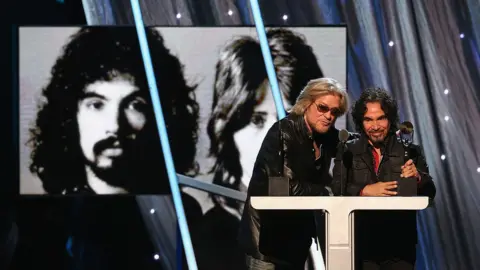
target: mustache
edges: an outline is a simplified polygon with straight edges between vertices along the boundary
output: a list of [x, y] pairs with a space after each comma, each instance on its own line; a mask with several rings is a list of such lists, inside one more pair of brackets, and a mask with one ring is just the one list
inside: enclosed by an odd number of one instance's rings
[[117, 136], [111, 136], [105, 139], [98, 141], [93, 147], [93, 154], [98, 155], [107, 149], [114, 148], [123, 148], [127, 141], [132, 141], [136, 138], [136, 134], [131, 134], [122, 139], [121, 139]]
[[111, 148], [118, 148], [122, 146], [123, 145], [120, 141], [118, 137], [112, 136], [108, 137], [108, 138], [101, 140], [94, 145], [93, 150], [93, 151], [95, 155], [99, 155], [101, 153], [105, 150]]
[[333, 121], [329, 121], [324, 119], [320, 119], [316, 122], [318, 123], [319, 122], [330, 125], [331, 124], [333, 124]]

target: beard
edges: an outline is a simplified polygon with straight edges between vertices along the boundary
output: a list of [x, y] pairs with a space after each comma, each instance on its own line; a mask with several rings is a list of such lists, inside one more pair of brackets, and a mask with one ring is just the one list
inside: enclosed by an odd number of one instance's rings
[[[124, 139], [119, 142], [117, 138], [108, 138], [97, 143], [94, 147], [94, 152], [95, 160], [86, 162], [95, 176], [110, 186], [124, 188], [130, 193], [161, 194], [167, 194], [170, 190], [162, 153], [160, 144], [157, 147], [158, 138], [154, 140], [143, 133], [137, 135], [135, 139]], [[105, 149], [111, 148], [116, 142], [122, 150], [122, 155], [111, 157], [104, 156]]]
[[[125, 148], [123, 148], [123, 154], [118, 157], [109, 157], [99, 156], [103, 154], [96, 155], [94, 161], [87, 161], [87, 165], [95, 175], [97, 177], [109, 185], [116, 187], [127, 188], [129, 182], [132, 164], [134, 164]], [[105, 160], [108, 160], [108, 165], [103, 164]]]
[[[124, 188], [128, 190], [129, 182], [131, 182], [132, 177], [132, 172], [137, 171], [132, 167], [135, 167], [135, 155], [132, 150], [135, 148], [135, 140], [124, 137], [120, 138], [113, 136], [97, 142], [93, 147], [94, 160], [86, 160], [86, 164], [99, 179], [111, 186], [116, 187]], [[114, 151], [120, 152], [120, 154], [112, 155], [111, 153], [111, 149], [115, 149]], [[110, 150], [110, 155], [106, 152]]]
[[336, 122], [332, 121], [328, 121], [324, 119], [317, 119], [313, 121], [311, 121], [308, 119], [306, 120], [307, 124], [313, 133], [319, 134], [323, 134], [328, 133], [328, 132], [334, 124]]
[[323, 121], [317, 121], [313, 129], [316, 133], [322, 134], [327, 133], [330, 129], [333, 123], [327, 123]]
[[368, 138], [373, 145], [373, 146], [378, 147], [382, 146], [385, 142], [387, 135], [385, 132], [386, 131], [378, 131], [382, 134], [378, 135], [374, 135], [369, 132], [367, 134]]

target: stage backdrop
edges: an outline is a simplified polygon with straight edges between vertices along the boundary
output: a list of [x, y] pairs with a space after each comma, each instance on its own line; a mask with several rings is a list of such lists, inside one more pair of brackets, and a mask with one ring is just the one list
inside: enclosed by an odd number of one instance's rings
[[[348, 73], [349, 95], [354, 100], [358, 98], [363, 89], [372, 85], [386, 88], [397, 98], [404, 101], [399, 105], [402, 117], [413, 122], [416, 129], [416, 142], [423, 146], [432, 176], [438, 189], [435, 206], [420, 212], [418, 222], [419, 243], [417, 269], [473, 269], [480, 264], [480, 234], [475, 225], [480, 223], [479, 188], [478, 184], [480, 141], [472, 139], [480, 128], [479, 115], [480, 63], [479, 59], [480, 29], [480, 6], [477, 0], [457, 1], [441, 0], [419, 1], [308, 1], [286, 0], [271, 1], [263, 0], [259, 3], [265, 25], [290, 27], [308, 25], [322, 25], [343, 24], [349, 28], [348, 43]], [[169, 25], [208, 26], [255, 25], [248, 0], [213, 0], [209, 1], [177, 0], [173, 1], [140, 1], [144, 25]], [[83, 0], [88, 24], [93, 25], [134, 25], [134, 20], [130, 0]], [[350, 117], [347, 127], [354, 129]], [[460, 147], [458, 141], [470, 143]]]

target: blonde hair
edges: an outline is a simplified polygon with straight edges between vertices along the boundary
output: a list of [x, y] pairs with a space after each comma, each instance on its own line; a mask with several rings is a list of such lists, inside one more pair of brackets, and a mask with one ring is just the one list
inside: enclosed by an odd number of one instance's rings
[[308, 107], [315, 101], [318, 97], [330, 94], [336, 95], [340, 97], [340, 105], [339, 109], [342, 116], [348, 110], [348, 96], [345, 89], [337, 80], [330, 78], [318, 78], [316, 79], [310, 80], [304, 88], [300, 93], [296, 101], [295, 105], [291, 108], [290, 113], [298, 115], [303, 115]]

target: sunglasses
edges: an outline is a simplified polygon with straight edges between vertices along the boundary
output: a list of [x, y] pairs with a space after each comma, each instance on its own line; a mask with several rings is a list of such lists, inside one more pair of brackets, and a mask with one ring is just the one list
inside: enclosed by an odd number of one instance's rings
[[322, 104], [318, 104], [314, 103], [316, 106], [318, 112], [324, 114], [330, 111], [333, 116], [336, 117], [340, 116], [341, 114], [341, 113], [340, 109], [336, 108], [330, 108], [327, 106]]

